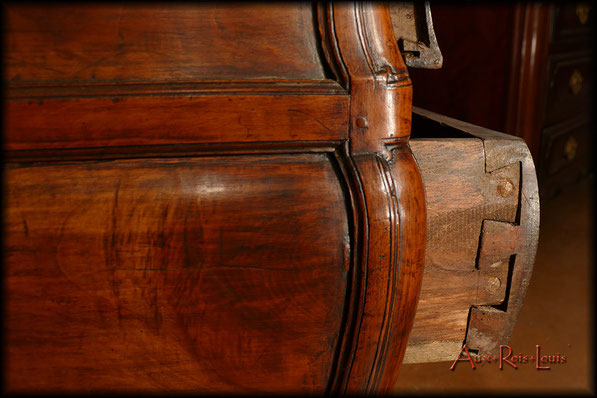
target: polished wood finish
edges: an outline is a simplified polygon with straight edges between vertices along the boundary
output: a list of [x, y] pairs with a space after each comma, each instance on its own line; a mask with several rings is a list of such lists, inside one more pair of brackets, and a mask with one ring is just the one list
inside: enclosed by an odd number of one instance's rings
[[7, 388], [35, 391], [109, 390], [146, 391], [241, 392], [272, 391], [322, 393], [331, 372], [342, 318], [350, 256], [347, 211], [344, 194], [331, 158], [324, 154], [314, 154], [156, 159], [11, 167], [6, 172], [5, 253]]
[[538, 199], [530, 153], [521, 140], [419, 110], [410, 141], [412, 85], [394, 36], [388, 7], [373, 3], [336, 3], [324, 5], [243, 5], [139, 6], [8, 6], [5, 113], [5, 220], [4, 227], [5, 381], [9, 392], [329, 393], [390, 393], [403, 361], [452, 360], [463, 342], [484, 354], [508, 339], [523, 299], [532, 267], [538, 227]]
[[[345, 393], [376, 392], [387, 393], [393, 388], [406, 347], [406, 339], [412, 327], [421, 281], [425, 239], [425, 200], [421, 178], [407, 143], [410, 131], [411, 96], [412, 90], [407, 71], [395, 42], [388, 7], [368, 3], [341, 3], [320, 11], [332, 24], [338, 40], [338, 52], [348, 74], [348, 86], [351, 94], [350, 127], [350, 152], [359, 182], [358, 206], [364, 206], [364, 211], [359, 212], [359, 235], [364, 241], [356, 265], [368, 283], [355, 286], [352, 305], [358, 309], [349, 321], [349, 334], [340, 356], [339, 366], [342, 371], [334, 381], [332, 391]], [[360, 41], [349, 40], [358, 36]]]
[[[341, 141], [347, 138], [347, 123], [346, 116], [349, 104], [347, 96], [298, 94], [278, 95], [265, 94], [261, 95], [226, 94], [200, 95], [190, 96], [153, 96], [102, 98], [73, 98], [29, 100], [19, 99], [5, 104], [5, 149], [11, 151], [162, 145], [249, 143], [284, 141], [293, 141], [299, 138], [306, 141]], [[295, 126], [301, 126], [300, 134]]]
[[337, 3], [315, 6], [299, 4], [277, 5], [269, 12], [257, 5], [140, 6], [8, 7], [5, 118], [7, 166], [5, 243], [8, 343], [6, 380], [10, 391], [78, 392], [85, 391], [201, 392], [388, 393], [396, 380], [415, 315], [423, 271], [426, 226], [424, 187], [409, 145], [412, 85], [396, 44], [387, 6], [375, 3]]
[[6, 7], [5, 42], [6, 50], [5, 79], [12, 85], [52, 85], [76, 82], [95, 83], [215, 80], [276, 79], [293, 79], [316, 80], [325, 78], [323, 66], [318, 56], [316, 31], [313, 22], [313, 7], [308, 3], [284, 4], [157, 4], [153, 5], [131, 4], [122, 5], [104, 4], [54, 5], [50, 8], [36, 5], [12, 5]]
[[514, 14], [511, 22], [513, 35], [512, 39], [510, 73], [508, 84], [508, 92], [505, 100], [508, 107], [505, 116], [505, 124], [503, 130], [510, 134], [517, 135], [525, 140], [537, 164], [541, 145], [541, 137], [537, 132], [541, 129], [545, 92], [545, 65], [548, 54], [548, 46], [546, 38], [549, 33], [549, 24], [550, 12], [548, 4], [536, 3], [534, 4], [518, 4], [514, 6]]

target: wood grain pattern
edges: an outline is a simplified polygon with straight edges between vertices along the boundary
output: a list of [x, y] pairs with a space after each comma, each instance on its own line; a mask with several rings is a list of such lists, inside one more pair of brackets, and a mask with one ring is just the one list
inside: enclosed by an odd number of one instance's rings
[[146, 145], [262, 142], [304, 140], [326, 141], [347, 139], [348, 96], [335, 95], [271, 95], [260, 95], [147, 96], [110, 98], [81, 98], [8, 101], [4, 104], [5, 114], [5, 150], [12, 151], [48, 149], [87, 148]]
[[427, 229], [425, 224], [427, 212], [422, 178], [420, 171], [412, 154], [410, 147], [407, 146], [393, 150], [393, 157], [390, 163], [390, 171], [393, 179], [394, 193], [396, 200], [400, 239], [397, 263], [398, 267], [393, 296], [393, 317], [388, 321], [390, 325], [386, 342], [386, 347], [384, 369], [379, 371], [377, 376], [378, 390], [386, 392], [393, 388], [397, 379], [407, 346], [408, 339], [411, 334], [418, 306], [423, 275], [423, 267], [426, 249], [425, 241]]
[[[490, 172], [510, 164], [520, 164], [520, 172], [519, 205], [514, 223], [492, 220], [484, 220], [480, 244], [478, 266], [490, 266], [497, 261], [510, 260], [509, 283], [504, 302], [499, 306], [477, 306], [472, 308], [469, 323], [466, 341], [467, 346], [483, 355], [497, 355], [500, 345], [508, 341], [521, 308], [532, 273], [539, 235], [540, 205], [537, 178], [531, 153], [523, 140], [495, 132], [479, 130], [471, 133], [484, 141], [486, 153], [486, 170]], [[490, 314], [487, 318], [484, 314]]]
[[550, 13], [548, 4], [535, 2], [515, 3], [486, 3], [436, 4], [431, 6], [436, 36], [445, 61], [439, 70], [414, 69], [410, 71], [414, 86], [413, 105], [480, 126], [518, 136], [525, 140], [537, 162], [539, 155], [543, 93], [545, 86], [545, 73], [544, 68], [547, 57]]
[[331, 26], [326, 31], [338, 41], [327, 46], [338, 51], [327, 51], [329, 57], [337, 57], [347, 72], [347, 84], [351, 97], [349, 139], [350, 165], [354, 169], [348, 175], [357, 180], [355, 196], [356, 244], [359, 248], [355, 262], [357, 282], [350, 291], [350, 313], [342, 343], [337, 372], [331, 391], [335, 393], [388, 393], [396, 381], [415, 313], [422, 276], [425, 236], [425, 201], [421, 178], [408, 146], [410, 131], [412, 89], [406, 68], [397, 46], [387, 5], [370, 3], [339, 3], [327, 7], [323, 13]]
[[42, 6], [9, 7], [5, 138], [9, 156], [7, 245], [9, 384], [13, 390], [187, 392], [388, 393], [394, 386], [412, 326], [421, 285], [425, 237], [425, 199], [421, 177], [409, 147], [412, 87], [394, 35], [387, 4], [342, 2], [316, 6], [301, 4], [267, 6], [259, 5], [60, 6], [47, 12]]
[[[468, 138], [425, 139], [421, 138], [411, 140], [411, 146], [421, 172], [425, 187], [427, 208], [427, 244], [424, 273], [419, 304], [409, 344], [456, 341], [462, 342], [466, 333], [469, 309], [472, 305], [490, 302], [488, 297], [477, 296], [484, 293], [486, 280], [481, 280], [476, 264], [480, 233], [484, 219], [504, 220], [514, 222], [518, 205], [519, 169], [510, 166], [495, 173], [486, 173], [484, 148], [481, 140], [472, 137]], [[499, 184], [505, 179], [512, 183], [513, 189], [508, 196], [502, 197], [497, 190]], [[505, 283], [500, 290], [495, 292], [496, 297], [504, 298]]]
[[330, 373], [342, 317], [350, 247], [345, 199], [334, 170], [326, 154], [214, 157], [162, 160], [158, 159], [18, 167], [6, 169], [5, 268], [7, 390], [20, 391], [129, 391], [258, 392], [263, 391], [322, 392]]
[[6, 7], [5, 78], [11, 85], [60, 84], [80, 82], [170, 81], [272, 79], [322, 79], [326, 76], [316, 48], [317, 41], [313, 20], [313, 7], [308, 3], [280, 4], [205, 4], [131, 4], [115, 5], [102, 4], [54, 5], [48, 6], [12, 4]]
[[[446, 138], [412, 139], [411, 144], [424, 180], [428, 210], [428, 230], [426, 262], [418, 311], [404, 362], [453, 361], [458, 354], [463, 342], [481, 354], [496, 355], [495, 347], [507, 342], [521, 306], [532, 271], [538, 235], [539, 205], [536, 176], [530, 152], [521, 139], [459, 121], [415, 107], [414, 129], [418, 129], [417, 136], [425, 136], [425, 130], [432, 130], [433, 135]], [[455, 135], [467, 134], [470, 138], [449, 138]]]

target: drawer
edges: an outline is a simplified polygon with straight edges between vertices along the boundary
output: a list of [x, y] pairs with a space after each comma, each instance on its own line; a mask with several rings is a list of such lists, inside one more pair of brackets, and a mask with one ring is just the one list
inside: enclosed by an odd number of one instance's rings
[[549, 85], [545, 111], [544, 126], [549, 126], [578, 115], [582, 112], [588, 111], [591, 100], [593, 80], [592, 62], [590, 54], [584, 54], [574, 57], [552, 57], [548, 62], [548, 67]]
[[228, 155], [173, 158], [12, 165], [6, 168], [3, 268], [6, 293], [6, 349], [9, 368], [4, 375], [13, 391], [47, 390], [123, 391], [190, 391], [194, 392], [299, 391], [326, 385], [337, 347], [337, 335], [342, 323], [350, 249], [346, 244], [349, 231], [345, 197], [333, 164], [325, 153], [298, 154]]
[[[527, 285], [521, 281], [530, 279], [535, 248], [530, 241], [537, 238], [539, 207], [534, 165], [527, 147], [522, 139], [493, 131], [413, 106], [411, 149], [419, 167], [425, 188], [427, 215], [427, 240], [424, 271], [419, 303], [404, 359], [404, 363], [455, 361], [465, 341], [469, 350], [478, 350], [479, 355], [497, 355], [500, 344], [506, 344], [517, 316], [517, 306], [522, 304]], [[508, 233], [514, 233], [528, 242], [518, 241], [514, 250], [512, 236]]]
[[593, 24], [595, 11], [593, 5], [588, 2], [562, 2], [554, 5], [552, 21], [552, 29], [551, 42], [558, 42], [564, 40], [574, 39], [583, 37], [590, 36]]
[[[572, 174], [576, 174], [580, 171], [586, 171], [588, 163], [584, 161], [588, 158], [588, 153], [591, 147], [590, 122], [586, 119], [577, 119], [577, 120], [560, 124], [544, 130], [543, 137], [543, 152], [542, 174], [545, 178], [561, 172], [566, 172], [570, 169]], [[579, 168], [584, 170], [575, 170]]]

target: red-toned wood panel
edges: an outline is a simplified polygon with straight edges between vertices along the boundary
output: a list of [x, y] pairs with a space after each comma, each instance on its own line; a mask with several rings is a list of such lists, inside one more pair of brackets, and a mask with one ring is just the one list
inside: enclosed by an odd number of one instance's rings
[[7, 168], [5, 172], [4, 276], [5, 288], [5, 387], [12, 391], [95, 391], [114, 390], [131, 391], [246, 392], [274, 391], [323, 393], [330, 376], [344, 307], [347, 271], [350, 257], [348, 219], [343, 191], [327, 154], [313, 154], [205, 157], [184, 159], [88, 162]]
[[134, 97], [69, 98], [34, 100], [15, 100], [5, 102], [4, 141], [6, 150], [106, 147], [125, 145], [146, 145], [249, 142], [343, 140], [347, 137], [349, 97], [344, 95], [259, 95], [144, 96]]
[[11, 85], [65, 83], [78, 81], [93, 82], [254, 79], [324, 79], [324, 72], [318, 55], [312, 5], [308, 3], [270, 4], [206, 4], [126, 4], [10, 5], [5, 8], [5, 78]]

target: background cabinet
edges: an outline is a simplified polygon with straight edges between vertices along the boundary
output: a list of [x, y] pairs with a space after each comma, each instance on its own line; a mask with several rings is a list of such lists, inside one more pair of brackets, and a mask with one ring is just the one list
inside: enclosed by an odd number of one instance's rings
[[413, 104], [455, 118], [524, 138], [532, 153], [537, 167], [542, 198], [547, 199], [564, 187], [591, 171], [592, 125], [590, 110], [593, 92], [592, 66], [593, 62], [592, 35], [594, 12], [588, 3], [531, 3], [517, 4], [432, 4], [433, 18], [438, 42], [444, 57], [443, 68], [438, 70], [414, 69], [410, 71], [414, 87]]

